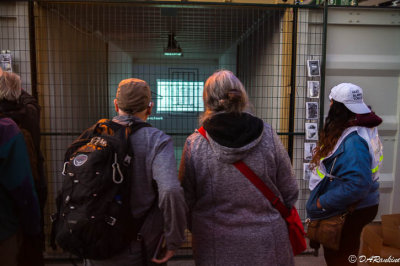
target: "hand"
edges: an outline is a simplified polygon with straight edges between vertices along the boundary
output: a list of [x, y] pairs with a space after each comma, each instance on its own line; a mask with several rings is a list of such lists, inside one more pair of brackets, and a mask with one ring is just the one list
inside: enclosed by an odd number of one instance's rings
[[171, 258], [174, 256], [175, 252], [175, 250], [167, 250], [165, 256], [163, 258], [159, 259], [152, 258], [152, 262], [159, 264], [165, 263], [166, 262]]
[[322, 205], [320, 203], [319, 197], [317, 200], [317, 207], [318, 209], [322, 209]]

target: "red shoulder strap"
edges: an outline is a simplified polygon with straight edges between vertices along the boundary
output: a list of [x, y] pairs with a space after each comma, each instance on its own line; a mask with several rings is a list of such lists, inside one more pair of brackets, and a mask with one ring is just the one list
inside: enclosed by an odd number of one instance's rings
[[203, 126], [199, 128], [198, 131], [207, 141], [208, 139], [206, 135], [206, 132]]
[[268, 199], [275, 208], [279, 211], [283, 218], [286, 218], [290, 214], [288, 209], [280, 200], [268, 187], [243, 161], [238, 161], [233, 164], [251, 183]]
[[[242, 161], [241, 160], [234, 163], [233, 164], [259, 191], [268, 199], [275, 208], [279, 211], [283, 218], [286, 218], [290, 213], [288, 209], [280, 200], [268, 187], [246, 164]], [[198, 131], [202, 136], [208, 140], [205, 129], [203, 127], [199, 127]]]

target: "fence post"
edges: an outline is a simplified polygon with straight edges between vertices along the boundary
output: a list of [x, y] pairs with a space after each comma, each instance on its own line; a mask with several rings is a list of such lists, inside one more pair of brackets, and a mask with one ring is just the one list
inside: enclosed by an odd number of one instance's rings
[[297, 53], [297, 33], [298, 11], [298, 7], [293, 7], [293, 18], [292, 41], [291, 74], [291, 79], [290, 83], [291, 87], [290, 97], [289, 116], [289, 125], [288, 148], [288, 153], [291, 160], [293, 163], [293, 152], [294, 134], [295, 100], [296, 100], [295, 96], [296, 92], [296, 77], [297, 59], [296, 61]]
[[36, 46], [35, 31], [35, 27], [34, 6], [34, 1], [30, 0], [28, 2], [28, 8], [29, 30], [29, 36], [30, 56], [31, 78], [31, 82], [32, 96], [36, 98], [38, 100], [37, 79], [37, 74], [36, 53]]
[[325, 1], [324, 4], [323, 26], [322, 46], [321, 75], [320, 97], [320, 114], [319, 123], [318, 127], [320, 131], [322, 130], [324, 122], [324, 105], [325, 89], [325, 85], [326, 63], [326, 56], [327, 32], [328, 10], [328, 1]]

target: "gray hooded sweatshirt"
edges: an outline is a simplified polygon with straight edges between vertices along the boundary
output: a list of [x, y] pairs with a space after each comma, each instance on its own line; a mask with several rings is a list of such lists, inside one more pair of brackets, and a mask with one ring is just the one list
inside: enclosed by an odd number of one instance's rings
[[287, 206], [291, 206], [296, 202], [298, 195], [298, 186], [294, 176], [289, 157], [277, 134], [273, 131], [270, 125], [264, 123], [259, 119], [244, 112], [239, 116], [224, 114], [218, 115], [204, 126], [207, 131], [208, 142], [199, 132], [193, 133], [186, 141], [182, 157], [179, 174], [189, 209], [188, 220], [188, 226], [192, 233], [193, 248], [196, 265], [218, 266], [229, 265], [255, 266], [260, 265], [293, 265], [294, 261], [286, 224], [280, 214], [252, 183], [231, 164], [239, 160], [243, 160]]

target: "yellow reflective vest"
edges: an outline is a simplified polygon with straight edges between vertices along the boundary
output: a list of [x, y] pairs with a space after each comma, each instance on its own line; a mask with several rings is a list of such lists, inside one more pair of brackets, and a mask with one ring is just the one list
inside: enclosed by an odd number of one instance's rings
[[336, 151], [345, 138], [352, 132], [357, 131], [357, 134], [361, 137], [368, 143], [369, 151], [372, 159], [371, 162], [371, 170], [372, 178], [375, 182], [379, 177], [379, 171], [381, 167], [383, 159], [383, 146], [380, 140], [377, 128], [370, 128], [357, 126], [353, 126], [348, 128], [344, 130], [342, 134], [334, 148], [327, 157], [321, 158], [319, 167], [318, 165], [311, 173], [309, 185], [310, 190], [313, 190], [323, 178], [327, 176], [332, 178], [336, 178], [327, 172], [324, 164], [324, 160], [330, 158]]

